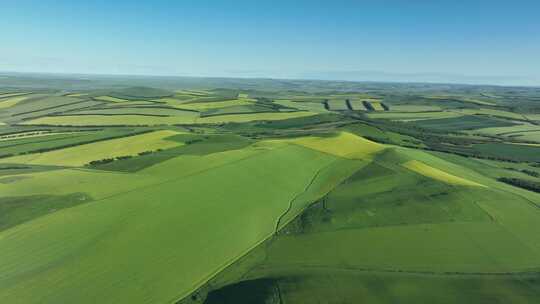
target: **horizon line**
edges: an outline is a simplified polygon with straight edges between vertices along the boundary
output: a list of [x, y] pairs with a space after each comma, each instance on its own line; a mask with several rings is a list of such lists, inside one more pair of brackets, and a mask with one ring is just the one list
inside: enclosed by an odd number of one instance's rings
[[[111, 77], [115, 77], [119, 78], [124, 77], [129, 78], [134, 77], [142, 78], [146, 77], [151, 78], [187, 78], [210, 79], [229, 79], [246, 80], [250, 79], [257, 80], [274, 80], [297, 81], [310, 81], [333, 82], [362, 83], [397, 84], [420, 84], [443, 85], [481, 86], [505, 87], [514, 88], [540, 88], [540, 84], [536, 85], [529, 85], [523, 84], [519, 85], [515, 84], [472, 83], [460, 82], [428, 81], [410, 81], [388, 80], [361, 80], [339, 79], [333, 79], [293, 77], [285, 77], [241, 76], [217, 76], [185, 75], [169, 75], [147, 74], [113, 73], [98, 73], [66, 72], [53, 72], [49, 71], [45, 72], [31, 71], [33, 72], [9, 71], [0, 70], [0, 76], [10, 76], [10, 74], [35, 75], [68, 76]], [[367, 72], [389, 74], [398, 74], [404, 76], [416, 74], [412, 73], [396, 73], [376, 71], [360, 71]], [[483, 77], [481, 76], [463, 76], [466, 77]], [[431, 74], [429, 73], [418, 73], [421, 74]], [[342, 71], [346, 73], [351, 71]], [[0, 83], [1, 86], [1, 78]]]

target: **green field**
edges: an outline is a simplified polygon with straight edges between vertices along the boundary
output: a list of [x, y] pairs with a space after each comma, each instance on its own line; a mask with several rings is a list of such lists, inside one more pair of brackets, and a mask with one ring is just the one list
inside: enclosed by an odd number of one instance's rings
[[9, 97], [1, 99], [0, 100], [0, 109], [7, 108], [11, 107], [28, 98], [30, 97], [25, 95], [23, 96]]
[[176, 147], [179, 143], [167, 140], [167, 138], [179, 134], [173, 131], [164, 130], [149, 133], [86, 144], [76, 146], [53, 151], [5, 158], [0, 160], [0, 163], [11, 163], [41, 165], [78, 166], [86, 165], [92, 161], [123, 156], [133, 156], [145, 151], [151, 151]]
[[3, 138], [0, 142], [0, 156], [5, 157], [12, 155], [29, 154], [70, 147], [76, 145], [98, 141], [117, 137], [121, 137], [136, 133], [137, 131], [130, 129], [110, 129], [108, 130], [90, 130], [86, 131], [82, 130], [76, 130], [65, 132], [51, 132], [43, 133], [38, 136], [20, 136], [21, 133], [15, 133], [19, 137]]
[[394, 112], [378, 112], [376, 113], [370, 113], [366, 115], [370, 118], [377, 119], [385, 119], [401, 121], [415, 121], [419, 120], [440, 119], [447, 118], [460, 117], [461, 114], [453, 112], [406, 112], [402, 113]]
[[424, 128], [444, 131], [448, 131], [471, 130], [484, 128], [488, 127], [498, 126], [500, 127], [513, 126], [518, 124], [504, 120], [482, 116], [476, 115], [464, 115], [466, 116], [454, 117], [450, 118], [432, 119], [424, 119], [414, 122], [414, 124]]
[[40, 125], [63, 126], [97, 126], [101, 125], [110, 126], [134, 126], [157, 125], [190, 124], [211, 124], [237, 122], [245, 122], [263, 120], [283, 120], [293, 118], [315, 115], [315, 113], [309, 112], [279, 113], [258, 113], [234, 114], [204, 117], [200, 117], [197, 112], [185, 111], [180, 112], [173, 112], [174, 116], [155, 116], [127, 114], [111, 115], [73, 115], [51, 116], [39, 118], [20, 123], [23, 125]]
[[514, 180], [532, 185], [540, 183], [540, 127], [536, 124], [538, 92], [531, 88], [421, 84], [397, 84], [258, 79], [154, 78], [89, 78], [78, 82], [48, 82], [17, 78], [4, 88], [0, 79], [0, 171], [0, 303], [28, 304], [87, 303], [178, 304], [389, 303], [536, 303], [540, 301], [540, 192], [503, 181]]

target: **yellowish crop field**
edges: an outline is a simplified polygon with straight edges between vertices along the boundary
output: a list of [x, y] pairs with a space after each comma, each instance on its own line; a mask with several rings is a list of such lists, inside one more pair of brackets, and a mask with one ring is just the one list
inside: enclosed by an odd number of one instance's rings
[[457, 185], [469, 186], [486, 187], [484, 185], [462, 178], [453, 175], [430, 166], [416, 160], [412, 160], [403, 164], [403, 166], [410, 170], [425, 176], [447, 183]]
[[286, 142], [306, 147], [314, 150], [349, 159], [366, 159], [378, 152], [382, 151], [385, 147], [384, 145], [371, 141], [362, 137], [360, 137], [348, 132], [341, 132], [338, 134], [333, 136], [323, 137], [318, 137], [314, 136], [283, 140], [271, 140], [267, 142]]
[[121, 138], [92, 143], [69, 148], [41, 153], [11, 157], [0, 160], [0, 163], [19, 163], [39, 165], [78, 166], [83, 166], [91, 161], [122, 156], [133, 156], [145, 151], [152, 151], [158, 149], [165, 149], [175, 147], [182, 144], [177, 142], [167, 140], [164, 138], [178, 134], [178, 132], [167, 130], [163, 130], [144, 134]]
[[10, 98], [4, 99], [0, 99], [0, 109], [8, 108], [13, 106], [24, 100], [28, 99], [31, 96], [25, 95], [23, 96], [12, 97]]

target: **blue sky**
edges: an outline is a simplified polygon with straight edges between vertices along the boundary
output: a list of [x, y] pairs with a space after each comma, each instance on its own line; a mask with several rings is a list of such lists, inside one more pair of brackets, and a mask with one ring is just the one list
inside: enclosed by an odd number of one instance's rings
[[0, 71], [119, 74], [299, 78], [362, 80], [430, 81], [508, 84], [540, 85], [540, 1], [427, 1], [421, 0], [335, 1], [254, 1], [158, 1], [47, 1], [6, 0], [0, 2]]

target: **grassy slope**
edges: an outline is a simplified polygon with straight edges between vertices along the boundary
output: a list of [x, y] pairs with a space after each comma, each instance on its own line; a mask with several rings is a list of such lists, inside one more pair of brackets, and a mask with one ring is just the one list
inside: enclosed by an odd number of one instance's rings
[[0, 231], [20, 224], [41, 216], [66, 208], [72, 207], [84, 203], [90, 202], [93, 199], [84, 193], [74, 193], [67, 195], [49, 195], [27, 196], [1, 197], [0, 200]]
[[[127, 302], [138, 303], [167, 302], [184, 295], [228, 263], [273, 232], [279, 215], [287, 209], [288, 202], [305, 190], [317, 170], [334, 161], [335, 157], [292, 145], [280, 145], [248, 152], [248, 156], [229, 162], [225, 161], [215, 168], [185, 178], [176, 176], [171, 180], [99, 200], [95, 202], [63, 210], [8, 230], [0, 234], [1, 247], [10, 249], [0, 253], [2, 262], [0, 297], [3, 302], [16, 303], [50, 302], [107, 303]], [[175, 159], [157, 166], [172, 173], [186, 168], [174, 166]], [[229, 231], [243, 231], [241, 237]], [[33, 289], [32, 295], [23, 291]], [[43, 295], [36, 299], [35, 294]], [[73, 229], [64, 229], [68, 225]]]
[[[473, 169], [466, 158], [451, 156], [453, 163], [424, 152], [401, 148], [377, 155], [375, 162], [363, 168], [349, 180], [333, 190], [324, 201], [323, 207], [311, 208], [285, 228], [281, 234], [223, 273], [212, 282], [214, 288], [239, 281], [264, 278], [277, 281], [283, 301], [298, 303], [312, 303], [315, 298], [330, 303], [341, 303], [347, 299], [369, 299], [374, 303], [407, 303], [437, 301], [452, 303], [483, 301], [497, 294], [501, 303], [514, 300], [520, 303], [530, 303], [539, 298], [540, 291], [535, 285], [538, 279], [536, 275], [507, 275], [491, 276], [486, 273], [534, 272], [540, 270], [540, 241], [536, 233], [540, 227], [540, 210], [530, 202], [540, 203], [540, 195], [503, 185]], [[407, 170], [403, 165], [412, 159], [421, 160], [423, 169], [476, 182], [488, 187], [475, 187], [454, 185], [434, 179]], [[486, 287], [479, 289], [466, 289], [467, 284]], [[487, 290], [487, 286], [500, 286], [500, 291]], [[434, 291], [426, 290], [425, 286], [432, 286]], [[334, 286], [331, 293], [325, 286]], [[523, 283], [529, 279], [534, 283]], [[401, 286], [406, 290], [395, 290]]]

